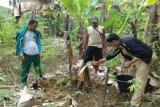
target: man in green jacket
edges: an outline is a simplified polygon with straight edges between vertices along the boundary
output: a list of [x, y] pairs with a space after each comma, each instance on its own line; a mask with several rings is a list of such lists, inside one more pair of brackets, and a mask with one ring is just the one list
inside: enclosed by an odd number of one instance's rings
[[38, 73], [39, 77], [43, 77], [42, 71], [41, 68], [41, 59], [42, 55], [41, 57], [42, 47], [40, 38], [41, 34], [37, 29], [36, 31], [36, 29], [38, 25], [38, 21], [37, 21], [33, 19], [29, 21], [28, 26], [27, 26], [23, 28], [17, 33], [16, 40], [17, 45], [16, 46], [16, 56], [17, 54], [22, 62], [21, 73], [21, 83], [22, 87], [26, 85], [27, 81], [27, 79], [32, 63], [33, 63], [36, 73]]

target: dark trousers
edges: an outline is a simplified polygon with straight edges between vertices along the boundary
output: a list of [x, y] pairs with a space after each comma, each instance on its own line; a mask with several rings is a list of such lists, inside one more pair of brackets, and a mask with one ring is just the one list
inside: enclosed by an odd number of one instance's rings
[[93, 59], [96, 61], [100, 60], [100, 58], [101, 60], [103, 56], [102, 52], [102, 48], [92, 47], [94, 46], [88, 46], [87, 48], [83, 59], [86, 64], [88, 61], [93, 61]]

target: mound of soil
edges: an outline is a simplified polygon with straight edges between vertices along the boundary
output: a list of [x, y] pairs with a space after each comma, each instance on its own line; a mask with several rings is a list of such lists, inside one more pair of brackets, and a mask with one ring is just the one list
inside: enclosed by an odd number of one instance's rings
[[[102, 85], [93, 81], [93, 85], [92, 87], [88, 87], [87, 89], [82, 91], [77, 88], [72, 88], [68, 85], [61, 85], [57, 84], [56, 79], [51, 78], [46, 80], [45, 80], [41, 82], [43, 89], [43, 102], [58, 102], [66, 100], [70, 101], [68, 100], [70, 99], [68, 98], [73, 97], [76, 102], [78, 103], [78, 107], [99, 107], [100, 105], [100, 104], [104, 90], [104, 85]], [[124, 95], [120, 94], [118, 90], [113, 86], [108, 86], [107, 93], [105, 100], [105, 107], [125, 107], [125, 103], [127, 99], [129, 102], [130, 97], [122, 96]], [[68, 107], [68, 105], [64, 105], [64, 107]]]

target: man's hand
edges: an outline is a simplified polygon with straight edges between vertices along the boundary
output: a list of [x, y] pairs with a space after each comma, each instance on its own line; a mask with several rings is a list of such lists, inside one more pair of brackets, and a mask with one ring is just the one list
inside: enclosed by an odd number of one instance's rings
[[128, 68], [134, 63], [131, 61], [126, 61], [128, 62], [123, 62], [123, 66], [126, 68]]
[[25, 58], [23, 54], [20, 54], [19, 57], [22, 62]]
[[102, 58], [104, 59], [99, 59], [101, 60], [97, 61], [96, 65], [99, 65], [105, 63], [106, 59], [107, 58]]
[[39, 54], [39, 58], [42, 59], [43, 58], [42, 54]]

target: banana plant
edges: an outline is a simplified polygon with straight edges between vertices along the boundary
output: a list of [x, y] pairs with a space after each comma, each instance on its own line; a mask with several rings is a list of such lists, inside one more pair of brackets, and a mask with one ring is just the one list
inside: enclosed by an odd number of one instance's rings
[[144, 4], [143, 3], [143, 7], [147, 7], [151, 5], [155, 4], [159, 2], [159, 0], [146, 0]]
[[81, 17], [82, 17], [89, 5], [90, 1], [91, 0], [85, 0], [85, 2], [82, 0], [60, 0], [62, 6], [66, 8], [70, 13], [72, 16]]
[[146, 1], [143, 6], [144, 8], [149, 7], [147, 10], [148, 10], [148, 16], [146, 22], [145, 30], [144, 32], [145, 42], [152, 47], [152, 49], [154, 53], [152, 62], [151, 66], [151, 71], [155, 73], [156, 75], [160, 75], [160, 66], [159, 68], [160, 60], [160, 41], [159, 43], [160, 39], [160, 14], [159, 16], [160, 10], [160, 4], [159, 0], [146, 0]]
[[71, 30], [70, 29], [70, 18], [71, 20], [70, 14], [71, 16], [76, 18], [80, 24], [79, 26], [81, 26], [78, 28], [81, 28], [82, 24], [83, 14], [87, 8], [89, 4], [89, 0], [86, 0], [85, 2], [82, 0], [60, 0], [60, 3], [65, 9], [66, 10], [68, 11], [66, 12], [67, 14], [65, 22], [65, 32], [66, 40], [66, 44], [68, 55], [69, 65], [69, 69], [71, 84], [72, 86], [76, 85], [75, 86], [77, 85], [77, 80], [76, 73], [73, 69], [72, 71], [72, 66], [74, 63], [74, 59], [72, 49], [71, 43], [70, 36], [69, 34]]
[[78, 23], [79, 23], [78, 28], [78, 30], [83, 29], [83, 23], [85, 19], [84, 15], [86, 11], [89, 6], [90, 2], [90, 0], [85, 0], [85, 3], [84, 0], [60, 0], [61, 5], [65, 8], [66, 11], [67, 9], [67, 15], [65, 23], [66, 41], [68, 55], [69, 65], [69, 69], [71, 84], [72, 86], [77, 85], [77, 75], [75, 70], [73, 68], [72, 70], [72, 65], [73, 65], [75, 61], [74, 62], [74, 58], [73, 56], [71, 42], [69, 33], [72, 31], [69, 29], [70, 24], [69, 21], [70, 23], [69, 19], [70, 21], [72, 15], [73, 18], [72, 19], [74, 18], [77, 19]]

